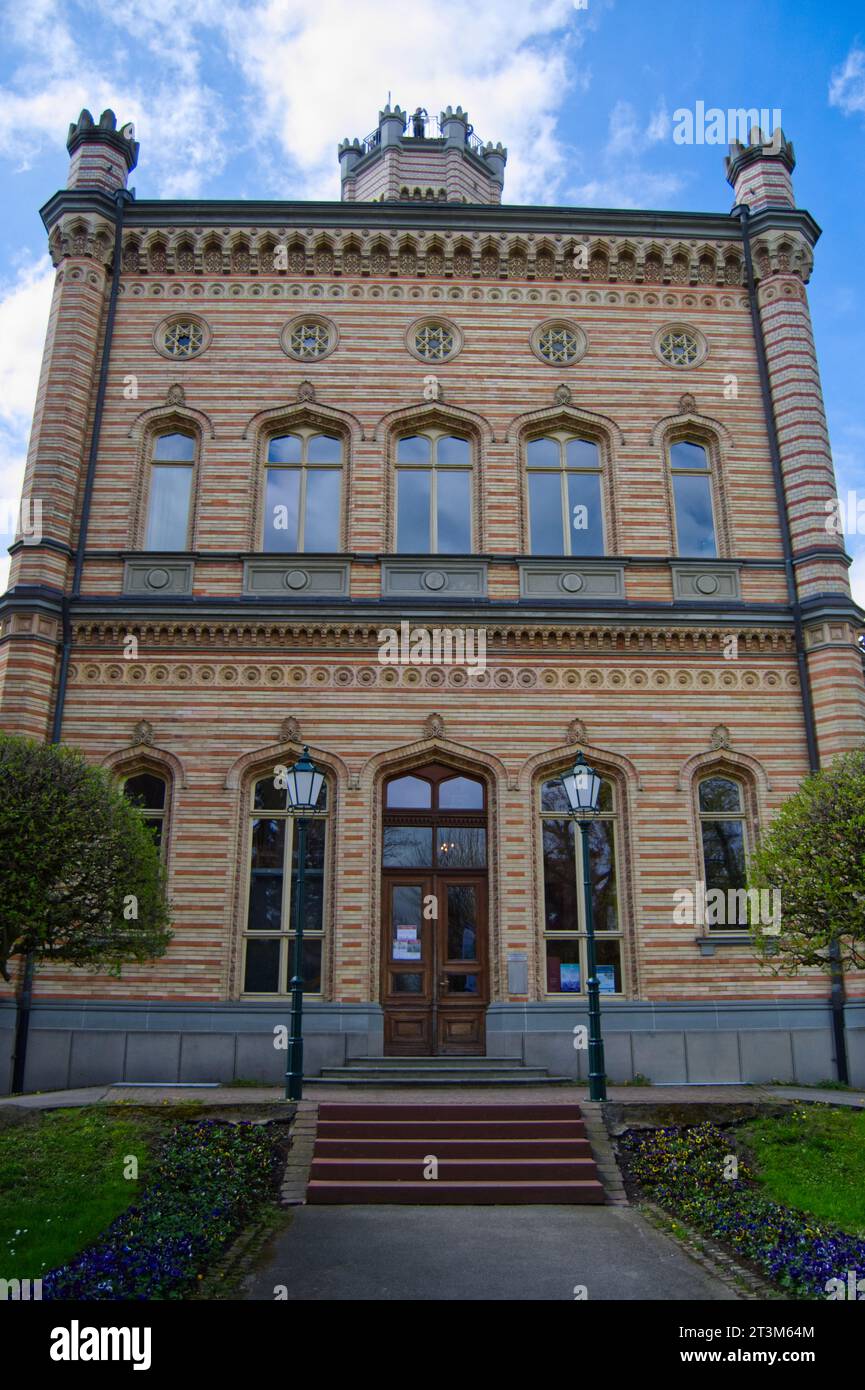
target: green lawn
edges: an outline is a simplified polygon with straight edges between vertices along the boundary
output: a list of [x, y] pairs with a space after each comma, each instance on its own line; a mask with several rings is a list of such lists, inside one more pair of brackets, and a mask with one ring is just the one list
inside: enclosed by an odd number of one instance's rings
[[742, 1126], [738, 1133], [753, 1161], [755, 1175], [768, 1196], [779, 1202], [831, 1223], [852, 1234], [865, 1236], [865, 1183], [862, 1176], [865, 1157], [865, 1112], [851, 1109], [833, 1109], [823, 1105], [810, 1105], [791, 1112], [790, 1117], [757, 1119]]
[[[146, 1174], [150, 1149], [158, 1130], [152, 1120], [97, 1107], [32, 1113], [12, 1124], [4, 1114], [0, 1128], [0, 1278], [37, 1278], [61, 1264], [95, 1238], [123, 1210], [136, 1199]], [[138, 1158], [138, 1180], [123, 1177], [128, 1155]]]

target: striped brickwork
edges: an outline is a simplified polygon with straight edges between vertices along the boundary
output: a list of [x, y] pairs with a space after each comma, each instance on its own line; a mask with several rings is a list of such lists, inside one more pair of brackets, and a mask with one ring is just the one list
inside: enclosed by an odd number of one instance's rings
[[[357, 1004], [378, 997], [381, 781], [392, 772], [436, 758], [483, 777], [489, 787], [492, 999], [509, 1000], [508, 953], [527, 952], [529, 1000], [544, 998], [538, 786], [583, 749], [615, 784], [626, 997], [659, 1001], [824, 999], [824, 979], [773, 980], [742, 944], [701, 956], [694, 927], [673, 922], [674, 893], [701, 878], [695, 782], [706, 769], [726, 770], [744, 783], [751, 840], [809, 770], [792, 617], [787, 606], [781, 533], [737, 228], [718, 238], [589, 236], [574, 231], [370, 228], [360, 206], [356, 224], [222, 227], [215, 217], [162, 226], [129, 215], [83, 582], [85, 605], [76, 611], [63, 738], [118, 773], [159, 767], [172, 784], [167, 843], [176, 936], [165, 960], [115, 979], [40, 969], [44, 997], [213, 1001], [239, 998], [250, 781], [307, 744], [333, 780], [324, 998]], [[75, 212], [59, 219], [50, 236], [59, 275], [26, 487], [45, 491], [53, 540], [75, 545], [107, 290], [99, 220]], [[270, 435], [303, 423], [341, 435], [345, 450], [342, 547], [351, 560], [348, 598], [304, 608], [302, 599], [252, 614], [242, 600], [243, 556], [260, 550], [262, 465]], [[624, 605], [598, 614], [576, 601], [520, 609], [520, 561], [529, 551], [523, 454], [526, 437], [552, 427], [589, 435], [601, 446], [607, 554], [624, 560]], [[474, 555], [487, 557], [488, 601], [425, 600], [421, 611], [382, 597], [382, 558], [394, 553], [393, 461], [397, 436], [431, 424], [472, 440]], [[827, 546], [814, 515], [835, 494], [804, 292], [811, 250], [797, 230], [754, 238], [796, 550]], [[197, 441], [192, 550], [195, 600], [124, 601], [124, 561], [141, 551], [151, 438], [165, 428], [191, 430]], [[679, 602], [667, 443], [685, 433], [708, 447], [720, 560], [736, 571], [739, 599]], [[862, 743], [865, 703], [854, 616], [808, 627], [820, 750], [827, 755]], [[3, 620], [3, 726], [45, 736], [56, 660], [57, 620], [17, 609]], [[404, 619], [429, 626], [482, 626], [488, 635], [487, 671], [473, 680], [459, 667], [385, 667], [378, 659], [378, 629]], [[551, 367], [532, 353], [531, 333], [546, 320], [575, 322], [587, 337], [587, 352], [575, 365]], [[285, 323], [305, 313], [330, 321], [339, 341], [322, 361], [294, 361], [280, 346]], [[451, 362], [424, 364], [405, 345], [413, 321], [442, 316], [458, 328], [463, 348]], [[69, 585], [64, 551], [31, 545], [14, 555], [12, 584]], [[193, 360], [175, 361], [157, 351], [161, 321], [180, 313], [205, 324], [208, 346]], [[800, 566], [802, 591], [849, 599], [839, 545]], [[658, 333], [670, 323], [692, 328], [706, 348], [699, 365], [682, 370], [658, 358]], [[275, 269], [280, 245], [290, 249], [286, 269]], [[434, 374], [438, 400], [424, 393]]]

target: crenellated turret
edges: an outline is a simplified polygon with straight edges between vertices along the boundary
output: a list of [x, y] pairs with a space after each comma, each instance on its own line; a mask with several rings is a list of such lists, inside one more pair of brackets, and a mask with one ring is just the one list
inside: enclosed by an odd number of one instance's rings
[[67, 188], [97, 188], [109, 193], [126, 187], [128, 176], [137, 163], [139, 148], [132, 123], [128, 123], [118, 130], [116, 115], [109, 109], [103, 111], [97, 125], [89, 110], [83, 108], [76, 123], [70, 124], [67, 146], [71, 159], [67, 183]]
[[796, 207], [791, 176], [796, 162], [792, 143], [788, 141], [779, 125], [769, 138], [757, 127], [751, 128], [748, 146], [736, 141], [731, 143], [726, 161], [727, 180], [733, 186], [736, 205], [747, 204], [753, 212], [769, 206]]
[[388, 201], [415, 200], [485, 204], [500, 204], [508, 151], [500, 144], [484, 143], [474, 134], [467, 112], [459, 105], [446, 107], [435, 120], [422, 106], [409, 113], [398, 105], [387, 105], [379, 114], [377, 129], [362, 141], [345, 139], [338, 148], [343, 201]]

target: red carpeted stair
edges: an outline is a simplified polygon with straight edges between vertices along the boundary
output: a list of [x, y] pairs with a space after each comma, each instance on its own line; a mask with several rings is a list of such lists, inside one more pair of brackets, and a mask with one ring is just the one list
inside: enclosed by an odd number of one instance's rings
[[[443, 1104], [321, 1103], [317, 1131], [306, 1201], [310, 1203], [504, 1204], [604, 1203], [605, 1197], [578, 1105], [533, 1103]], [[424, 1178], [432, 1157], [437, 1159], [437, 1177]]]

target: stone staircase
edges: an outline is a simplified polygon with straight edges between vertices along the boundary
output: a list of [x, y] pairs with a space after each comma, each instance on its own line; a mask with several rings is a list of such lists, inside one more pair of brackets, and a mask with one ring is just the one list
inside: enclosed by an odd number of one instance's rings
[[307, 1084], [314, 1086], [400, 1087], [469, 1086], [497, 1086], [511, 1087], [573, 1084], [572, 1079], [564, 1076], [551, 1076], [545, 1067], [527, 1065], [522, 1060], [482, 1056], [390, 1057], [351, 1057], [344, 1065], [323, 1067], [319, 1075], [307, 1078]]
[[569, 1103], [432, 1103], [421, 1104], [320, 1103], [307, 1195], [308, 1204], [603, 1204], [606, 1198], [578, 1104]]

